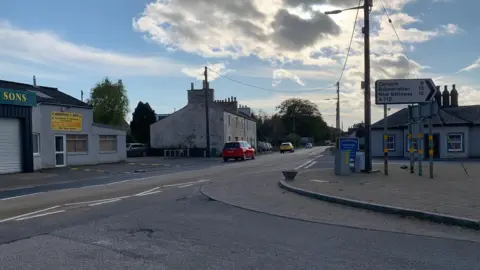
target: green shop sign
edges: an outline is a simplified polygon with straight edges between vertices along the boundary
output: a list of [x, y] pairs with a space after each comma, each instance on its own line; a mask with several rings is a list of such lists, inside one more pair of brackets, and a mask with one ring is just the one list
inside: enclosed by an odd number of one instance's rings
[[20, 106], [28, 106], [32, 107], [37, 105], [36, 96], [36, 94], [31, 92], [18, 90], [2, 89], [0, 87], [0, 104], [4, 104]]

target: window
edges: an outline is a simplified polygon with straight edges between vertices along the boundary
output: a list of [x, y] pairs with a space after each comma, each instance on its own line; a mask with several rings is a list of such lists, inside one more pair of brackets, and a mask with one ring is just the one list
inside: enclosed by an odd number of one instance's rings
[[38, 133], [33, 133], [32, 136], [32, 140], [33, 154], [36, 155], [40, 155], [40, 134]]
[[230, 118], [231, 120], [231, 116], [229, 115], [228, 115], [228, 125], [230, 128], [231, 121]]
[[100, 135], [99, 138], [99, 146], [100, 152], [108, 152], [117, 151], [117, 136], [111, 135]]
[[388, 135], [387, 138], [387, 143], [386, 148], [390, 151], [395, 151], [395, 136], [393, 135]]
[[459, 133], [455, 133], [457, 134], [448, 134], [447, 137], [447, 148], [448, 152], [462, 152], [463, 150], [463, 134]]
[[88, 151], [88, 135], [68, 135], [66, 136], [67, 144], [67, 152], [70, 153], [87, 153]]
[[238, 117], [236, 117], [236, 128], [238, 128]]
[[231, 141], [231, 136], [228, 136], [228, 141]]
[[405, 145], [407, 146], [406, 148], [406, 152], [410, 152], [409, 151], [412, 146], [414, 148], [414, 152], [417, 152], [417, 143], [416, 138], [413, 138], [412, 141], [412, 145], [411, 147], [410, 140], [407, 135], [405, 138], [406, 141]]

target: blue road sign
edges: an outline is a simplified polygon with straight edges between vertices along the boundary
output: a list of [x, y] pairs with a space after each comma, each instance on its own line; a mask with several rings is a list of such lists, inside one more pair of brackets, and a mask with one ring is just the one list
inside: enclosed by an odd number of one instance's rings
[[349, 155], [350, 167], [354, 166], [355, 162], [356, 153], [359, 149], [359, 139], [355, 137], [340, 137], [339, 140], [339, 150], [342, 151], [349, 151]]

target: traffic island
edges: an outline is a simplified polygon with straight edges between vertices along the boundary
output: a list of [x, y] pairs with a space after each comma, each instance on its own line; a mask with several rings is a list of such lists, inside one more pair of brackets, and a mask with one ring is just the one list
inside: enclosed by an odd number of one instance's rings
[[278, 185], [287, 190], [305, 196], [325, 201], [389, 214], [393, 214], [405, 217], [412, 217], [429, 221], [479, 230], [480, 226], [480, 199], [478, 195], [480, 191], [480, 167], [478, 163], [467, 163], [463, 164], [457, 163], [443, 163], [436, 168], [435, 178], [431, 179], [427, 176], [419, 176], [401, 168], [400, 165], [390, 165], [390, 172], [388, 176], [381, 173], [371, 174], [352, 174], [345, 176], [336, 176], [334, 170], [311, 170], [298, 174], [294, 182], [281, 180]]

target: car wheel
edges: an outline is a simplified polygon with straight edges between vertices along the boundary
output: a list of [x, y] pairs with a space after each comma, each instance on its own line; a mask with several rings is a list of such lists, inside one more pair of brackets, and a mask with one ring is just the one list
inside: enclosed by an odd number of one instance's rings
[[280, 151], [281, 154], [283, 154], [283, 151]]

